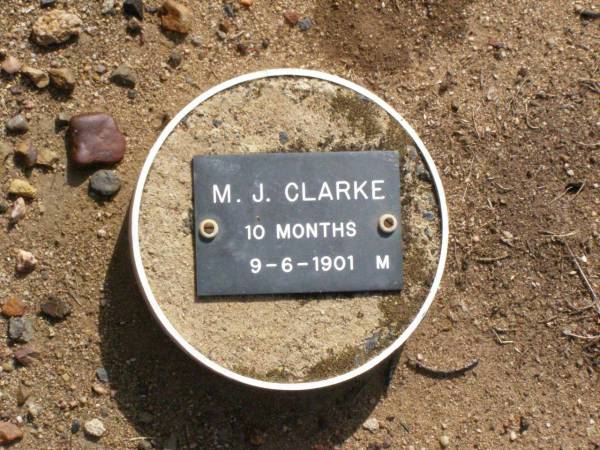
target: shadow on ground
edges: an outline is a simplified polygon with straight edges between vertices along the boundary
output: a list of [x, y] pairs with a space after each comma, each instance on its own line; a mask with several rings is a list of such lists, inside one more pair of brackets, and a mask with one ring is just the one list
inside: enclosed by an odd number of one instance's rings
[[100, 330], [103, 363], [109, 374], [111, 387], [117, 391], [116, 400], [122, 412], [131, 422], [141, 436], [151, 436], [157, 448], [227, 448], [296, 449], [329, 448], [343, 441], [362, 425], [384, 392], [385, 366], [361, 379], [347, 383], [342, 386], [314, 392], [289, 394], [250, 389], [227, 380], [195, 363], [165, 336], [146, 306], [136, 284], [130, 263], [125, 221], [121, 229], [105, 279], [105, 294], [109, 302], [101, 311]]

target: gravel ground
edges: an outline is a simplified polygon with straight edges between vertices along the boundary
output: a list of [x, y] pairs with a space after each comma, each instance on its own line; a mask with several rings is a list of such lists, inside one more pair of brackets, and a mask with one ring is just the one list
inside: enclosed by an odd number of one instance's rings
[[[591, 2], [502, 0], [495, 2], [461, 0], [369, 2], [310, 0], [300, 3], [255, 0], [250, 7], [217, 1], [187, 2], [191, 15], [180, 24], [188, 35], [163, 29], [155, 1], [144, 1], [148, 9], [138, 24], [123, 16], [121, 6], [103, 16], [105, 1], [15, 0], [0, 3], [0, 123], [0, 137], [1, 217], [0, 302], [17, 296], [24, 304], [24, 318], [11, 328], [7, 317], [0, 320], [0, 335], [7, 337], [0, 349], [0, 433], [18, 449], [201, 448], [345, 449], [386, 448], [594, 448], [600, 444], [598, 381], [600, 323], [584, 278], [599, 292], [599, 53], [598, 5]], [[305, 67], [335, 73], [370, 88], [397, 109], [414, 126], [437, 162], [447, 191], [451, 224], [449, 259], [441, 291], [428, 316], [388, 371], [384, 366], [367, 378], [324, 392], [288, 395], [253, 391], [232, 384], [190, 362], [159, 330], [138, 293], [130, 268], [124, 224], [131, 194], [143, 161], [166, 120], [205, 89], [236, 75], [271, 67]], [[128, 144], [122, 162], [110, 165], [120, 179], [120, 191], [108, 199], [89, 192], [89, 180], [96, 170], [71, 164], [64, 146], [69, 115], [105, 111], [115, 119]], [[65, 8], [82, 20], [47, 21], [56, 39], [70, 39], [49, 48], [42, 29], [31, 35], [38, 17]], [[414, 370], [408, 359], [444, 370], [461, 368], [477, 357], [478, 367], [460, 376], [439, 379]], [[12, 153], [25, 140], [38, 149], [34, 167], [28, 146], [14, 161]], [[56, 303], [50, 311], [72, 310], [63, 318], [53, 317], [41, 308], [49, 300]], [[305, 19], [301, 28], [285, 22]], [[117, 161], [119, 148], [107, 156]]]

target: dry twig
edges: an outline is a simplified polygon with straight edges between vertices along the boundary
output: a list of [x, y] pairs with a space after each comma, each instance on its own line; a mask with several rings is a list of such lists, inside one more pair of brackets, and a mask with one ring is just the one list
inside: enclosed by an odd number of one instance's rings
[[566, 330], [566, 329], [562, 331], [563, 335], [569, 337], [579, 339], [589, 340], [593, 340], [600, 339], [600, 334], [591, 336], [587, 335], [580, 335], [572, 333], [568, 330]]
[[485, 263], [491, 263], [499, 261], [506, 259], [510, 256], [509, 253], [505, 253], [501, 255], [493, 257], [474, 257], [474, 260], [478, 262]]
[[541, 128], [539, 126], [535, 126], [529, 123], [528, 107], [529, 103], [527, 101], [525, 104], [525, 122], [528, 128], [532, 129], [533, 130], [537, 130]]
[[407, 364], [416, 371], [425, 375], [435, 378], [454, 378], [463, 375], [467, 372], [473, 370], [479, 364], [479, 359], [475, 359], [471, 360], [468, 364], [462, 367], [456, 369], [446, 370], [442, 370], [434, 368], [429, 367], [418, 361], [409, 358]]
[[573, 232], [561, 233], [555, 233], [549, 230], [540, 230], [539, 233], [550, 237], [551, 238], [558, 238], [569, 237], [574, 235], [578, 233], [578, 230], [572, 231]]
[[592, 302], [590, 306], [594, 306], [599, 315], [600, 313], [600, 306], [599, 299], [587, 277], [585, 273], [581, 267], [576, 257], [572, 251], [569, 245], [565, 241], [561, 241], [566, 247], [580, 277], [584, 283], [586, 288], [591, 296]]
[[492, 330], [496, 338], [497, 343], [501, 345], [505, 345], [514, 343], [514, 341], [512, 340], [505, 340], [501, 338], [498, 332], [495, 328], [492, 328]]

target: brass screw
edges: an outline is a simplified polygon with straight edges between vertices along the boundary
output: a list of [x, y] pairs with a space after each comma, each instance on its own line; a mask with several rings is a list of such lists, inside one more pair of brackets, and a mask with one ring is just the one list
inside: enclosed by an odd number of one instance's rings
[[394, 232], [398, 226], [398, 222], [395, 216], [389, 213], [387, 213], [380, 216], [378, 224], [379, 228], [383, 233], [390, 234]]
[[215, 220], [211, 219], [205, 219], [200, 223], [199, 228], [199, 233], [203, 238], [208, 239], [212, 239], [219, 233], [219, 228], [218, 224]]

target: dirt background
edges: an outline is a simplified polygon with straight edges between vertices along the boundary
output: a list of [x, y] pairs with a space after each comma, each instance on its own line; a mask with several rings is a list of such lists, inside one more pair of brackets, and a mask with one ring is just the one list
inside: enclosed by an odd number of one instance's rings
[[[598, 21], [580, 19], [571, 1], [397, 0], [388, 2], [307, 1], [293, 6], [315, 23], [305, 34], [284, 24], [281, 14], [289, 2], [255, 0], [251, 9], [238, 11], [235, 25], [246, 34], [222, 43], [214, 34], [224, 15], [220, 1], [187, 2], [194, 10], [193, 33], [203, 41], [202, 49], [158, 29], [156, 16], [148, 14], [144, 22], [144, 44], [126, 34], [123, 16], [100, 16], [100, 1], [67, 2], [82, 17], [86, 31], [77, 41], [49, 51], [37, 48], [28, 40], [32, 22], [41, 12], [36, 1], [4, 1], [0, 6], [0, 45], [22, 60], [46, 68], [54, 61], [77, 72], [78, 86], [70, 98], [51, 90], [36, 91], [26, 82], [1, 78], [0, 119], [3, 123], [31, 101], [29, 137], [60, 152], [63, 169], [27, 174], [40, 192], [31, 212], [15, 229], [0, 232], [2, 296], [19, 295], [27, 302], [37, 331], [33, 342], [43, 353], [39, 364], [0, 374], [0, 414], [14, 423], [22, 415], [26, 437], [13, 448], [136, 448], [143, 436], [167, 448], [287, 448], [292, 449], [437, 448], [441, 436], [448, 436], [451, 448], [594, 448], [600, 444], [598, 384], [599, 340], [565, 337], [564, 331], [590, 337], [600, 333], [599, 314], [586, 306], [591, 299], [561, 239], [569, 244], [595, 289], [599, 291], [599, 122]], [[124, 221], [135, 179], [165, 115], [172, 114], [205, 89], [241, 73], [265, 68], [294, 66], [324, 70], [351, 79], [383, 97], [414, 126], [437, 162], [448, 194], [451, 225], [449, 259], [440, 294], [422, 325], [406, 345], [391, 376], [384, 366], [365, 379], [325, 392], [288, 395], [252, 391], [232, 384], [196, 366], [165, 338], [147, 311], [137, 291], [128, 261]], [[118, 171], [125, 185], [113, 202], [97, 203], [87, 195], [87, 174], [67, 167], [62, 133], [54, 133], [54, 119], [59, 111], [86, 112], [94, 110], [110, 111], [127, 135], [129, 149]], [[92, 71], [102, 61], [110, 68], [127, 61], [138, 73], [137, 97], [129, 99], [126, 92]], [[478, 367], [461, 378], [434, 379], [413, 371], [405, 362], [420, 355], [428, 366], [456, 368], [477, 357]], [[37, 315], [38, 305], [51, 293], [71, 300], [75, 312], [65, 322], [52, 324]], [[107, 434], [96, 444], [68, 431], [74, 419], [83, 421], [99, 416], [107, 427]], [[40, 262], [38, 269], [24, 279], [14, 277], [14, 252], [18, 248], [33, 250]], [[42, 411], [32, 420], [16, 402], [17, 389], [26, 382]], [[96, 396], [90, 389], [101, 365], [109, 372], [112, 395]], [[11, 178], [23, 175], [8, 159], [1, 168], [3, 193]], [[167, 60], [174, 47], [186, 54], [178, 70], [168, 69]], [[257, 50], [243, 57], [237, 50], [238, 38]], [[568, 183], [586, 182], [581, 192], [564, 194]], [[371, 432], [361, 426], [369, 418], [378, 419], [379, 429]], [[3, 365], [10, 360], [8, 344], [1, 344]], [[95, 235], [101, 227], [109, 233], [105, 240]], [[6, 336], [6, 321], [1, 321], [0, 334]], [[260, 46], [263, 39], [271, 41], [266, 51]], [[23, 85], [21, 94], [10, 88]]]
[[[241, 374], [264, 380], [290, 382], [321, 380], [343, 374], [375, 357], [403, 332], [422, 305], [437, 269], [441, 238], [439, 213], [431, 178], [409, 136], [399, 124], [381, 108], [350, 90], [319, 80], [297, 77], [280, 77], [249, 82], [216, 95], [188, 114], [165, 141], [153, 162], [142, 196], [139, 227], [142, 262], [153, 294], [167, 318], [188, 343], [220, 365]], [[350, 149], [356, 151], [393, 149], [399, 154], [402, 215], [400, 228], [403, 252], [403, 289], [400, 293], [375, 294], [233, 297], [195, 299], [194, 238], [191, 161], [198, 154], [238, 154], [262, 152], [329, 152]], [[285, 132], [289, 141], [281, 142], [279, 132]], [[171, 237], [165, 246], [165, 236]]]

